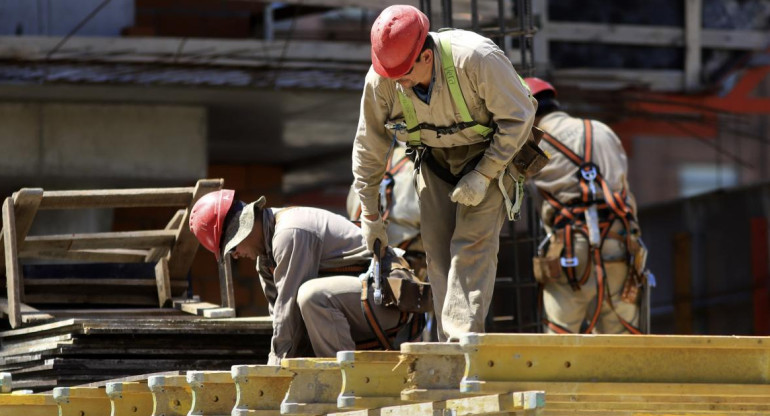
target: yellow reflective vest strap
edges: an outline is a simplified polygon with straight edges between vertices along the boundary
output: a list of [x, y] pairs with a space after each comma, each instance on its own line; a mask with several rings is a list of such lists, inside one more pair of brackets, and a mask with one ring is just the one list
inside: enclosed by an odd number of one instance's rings
[[[454, 65], [450, 41], [447, 39], [439, 39], [439, 46], [441, 50], [441, 62], [443, 70], [452, 98], [461, 117], [461, 122], [468, 123], [474, 123], [462, 94]], [[421, 140], [417, 117], [412, 101], [399, 89], [398, 96], [401, 104], [408, 133], [408, 142], [409, 146], [421, 146]], [[493, 132], [492, 128], [478, 124], [469, 127], [475, 132], [486, 138]], [[522, 78], [522, 83], [526, 86]]]
[[398, 95], [400, 103], [401, 104], [408, 133], [408, 145], [411, 147], [421, 147], [421, 142], [420, 129], [416, 128], [419, 123], [417, 119], [416, 112], [410, 98], [405, 95], [401, 90], [398, 90]]
[[[443, 70], [449, 89], [457, 110], [460, 114], [462, 122], [470, 123], [475, 122], [471, 116], [461, 91], [455, 67], [453, 62], [453, 58], [450, 39], [439, 38], [439, 46], [441, 50], [441, 60]], [[491, 128], [478, 124], [475, 124], [470, 128], [485, 138], [493, 132]]]

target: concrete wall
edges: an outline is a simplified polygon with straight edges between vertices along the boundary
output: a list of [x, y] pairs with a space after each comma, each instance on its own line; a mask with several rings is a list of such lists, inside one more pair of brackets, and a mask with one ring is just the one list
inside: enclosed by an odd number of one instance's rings
[[[104, 1], [102, 0], [0, 0], [0, 35], [66, 35]], [[132, 26], [134, 22], [134, 0], [112, 0], [95, 15], [77, 32], [78, 36], [118, 36], [124, 27]]]
[[[4, 197], [23, 187], [41, 187], [45, 189], [86, 189], [165, 186], [193, 186], [197, 179], [205, 177], [207, 172], [207, 120], [205, 107], [195, 106], [79, 104], [0, 103], [0, 191]], [[113, 210], [79, 210], [74, 212], [64, 211], [40, 211], [30, 234], [107, 231], [112, 227]]]
[[50, 179], [58, 183], [64, 182], [67, 178], [93, 180], [106, 184], [114, 180], [122, 182], [133, 180], [166, 182], [175, 181], [192, 181], [205, 175], [207, 163], [206, 118], [205, 108], [169, 106], [8, 103], [0, 103], [0, 149], [0, 173], [7, 181], [13, 178], [32, 178], [45, 182]]

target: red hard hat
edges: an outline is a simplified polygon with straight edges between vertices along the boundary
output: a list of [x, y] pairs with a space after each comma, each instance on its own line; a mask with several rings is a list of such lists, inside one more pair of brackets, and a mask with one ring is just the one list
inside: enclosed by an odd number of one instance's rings
[[371, 57], [374, 70], [380, 75], [387, 78], [398, 78], [408, 72], [416, 60], [428, 35], [430, 24], [427, 16], [415, 7], [407, 5], [394, 5], [385, 9], [378, 17], [373, 24], [370, 35], [372, 47]]
[[214, 253], [218, 262], [220, 258], [220, 241], [223, 233], [225, 218], [234, 200], [234, 190], [228, 190], [227, 189], [209, 193], [200, 198], [194, 205], [190, 214], [189, 225], [190, 229], [199, 241], [205, 248]]
[[547, 91], [548, 90], [553, 91], [555, 97], [557, 95], [557, 91], [550, 83], [543, 80], [539, 78], [533, 77], [528, 77], [524, 79], [528, 86], [533, 96], [543, 91]]

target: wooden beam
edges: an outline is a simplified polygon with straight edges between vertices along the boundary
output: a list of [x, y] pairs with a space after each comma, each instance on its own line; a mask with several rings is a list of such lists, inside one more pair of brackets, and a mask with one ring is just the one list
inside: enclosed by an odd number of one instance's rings
[[21, 247], [27, 235], [36, 216], [40, 204], [41, 204], [44, 192], [42, 188], [23, 188], [13, 194], [16, 220], [16, 229], [17, 247]]
[[157, 188], [135, 189], [87, 190], [47, 191], [43, 192], [43, 199], [40, 204], [40, 209], [73, 209], [96, 208], [124, 208], [147, 207], [183, 207], [188, 205], [192, 196], [193, 188], [189, 187], [179, 188]]
[[100, 249], [88, 250], [70, 250], [63, 249], [59, 250], [25, 250], [20, 254], [20, 258], [52, 259], [53, 260], [73, 260], [83, 262], [129, 263], [135, 263], [144, 262], [149, 252], [148, 250], [110, 249], [98, 250]]
[[12, 328], [18, 328], [21, 324], [21, 316], [20, 305], [23, 294], [23, 278], [17, 256], [16, 221], [14, 210], [14, 202], [12, 196], [5, 199], [2, 207], [3, 233], [5, 243], [4, 249], [8, 308], [6, 312], [9, 318], [9, 323]]
[[224, 179], [207, 179], [198, 181], [193, 192], [192, 198], [179, 226], [177, 230], [174, 245], [168, 256], [169, 262], [169, 268], [171, 279], [185, 279], [190, 269], [196, 251], [199, 245], [198, 241], [189, 229], [188, 223], [191, 209], [200, 197], [208, 193], [222, 189], [224, 183]]
[[171, 301], [171, 286], [168, 265], [168, 261], [166, 258], [162, 258], [156, 263], [155, 270], [155, 278], [157, 287], [159, 307], [163, 308], [165, 306]]
[[[170, 249], [158, 247], [153, 249], [146, 255], [145, 261], [149, 263], [155, 263], [168, 254], [169, 250]], [[173, 216], [169, 222], [164, 229], [167, 230], [177, 230], [181, 225], [185, 215], [185, 209], [179, 209]]]
[[52, 235], [42, 236], [31, 236], [27, 238], [22, 249], [23, 256], [30, 252], [72, 250], [105, 249], [138, 249], [172, 245], [176, 235], [176, 231], [158, 230], [151, 230], [147, 231], [136, 231], [114, 232], [79, 234]]

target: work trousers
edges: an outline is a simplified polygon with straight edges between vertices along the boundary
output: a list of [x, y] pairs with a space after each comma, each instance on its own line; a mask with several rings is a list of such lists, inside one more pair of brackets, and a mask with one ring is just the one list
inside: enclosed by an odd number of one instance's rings
[[[455, 186], [439, 178], [424, 162], [416, 179], [421, 213], [421, 234], [426, 254], [428, 277], [432, 289], [439, 341], [457, 341], [462, 334], [470, 332], [484, 333], [484, 323], [492, 299], [497, 267], [497, 255], [499, 248], [499, 236], [504, 218], [504, 207], [503, 196], [496, 179], [492, 180], [484, 198], [479, 205], [471, 207], [451, 202], [450, 195]], [[507, 192], [511, 196], [512, 180], [506, 176], [504, 183]]]
[[[583, 275], [585, 267], [591, 267], [591, 275], [578, 292], [572, 289], [563, 270], [558, 280], [546, 284], [543, 289], [543, 304], [548, 320], [574, 333], [579, 333], [584, 321], [592, 319], [597, 307], [601, 308], [599, 317], [593, 332], [605, 334], [620, 334], [630, 332], [620, 323], [619, 316], [636, 328], [639, 323], [639, 309], [637, 305], [622, 300], [621, 295], [629, 270], [625, 259], [626, 253], [625, 244], [615, 239], [606, 239], [602, 247], [602, 255], [606, 277], [605, 296], [601, 305], [597, 305], [598, 294], [595, 264], [588, 262], [588, 243], [583, 235], [577, 234], [575, 240], [575, 249], [579, 262], [576, 272], [578, 278]], [[615, 232], [622, 230], [617, 221], [612, 227]], [[607, 300], [607, 296], [611, 297], [612, 307]], [[549, 328], [548, 332], [555, 332]]]
[[[358, 277], [343, 275], [311, 279], [299, 287], [297, 300], [315, 355], [319, 357], [335, 357], [338, 351], [351, 351], [356, 349], [356, 343], [376, 339], [362, 312], [361, 297], [362, 285]], [[396, 327], [402, 314], [397, 308], [375, 304], [370, 284], [369, 291], [369, 301], [375, 316], [384, 330]]]

